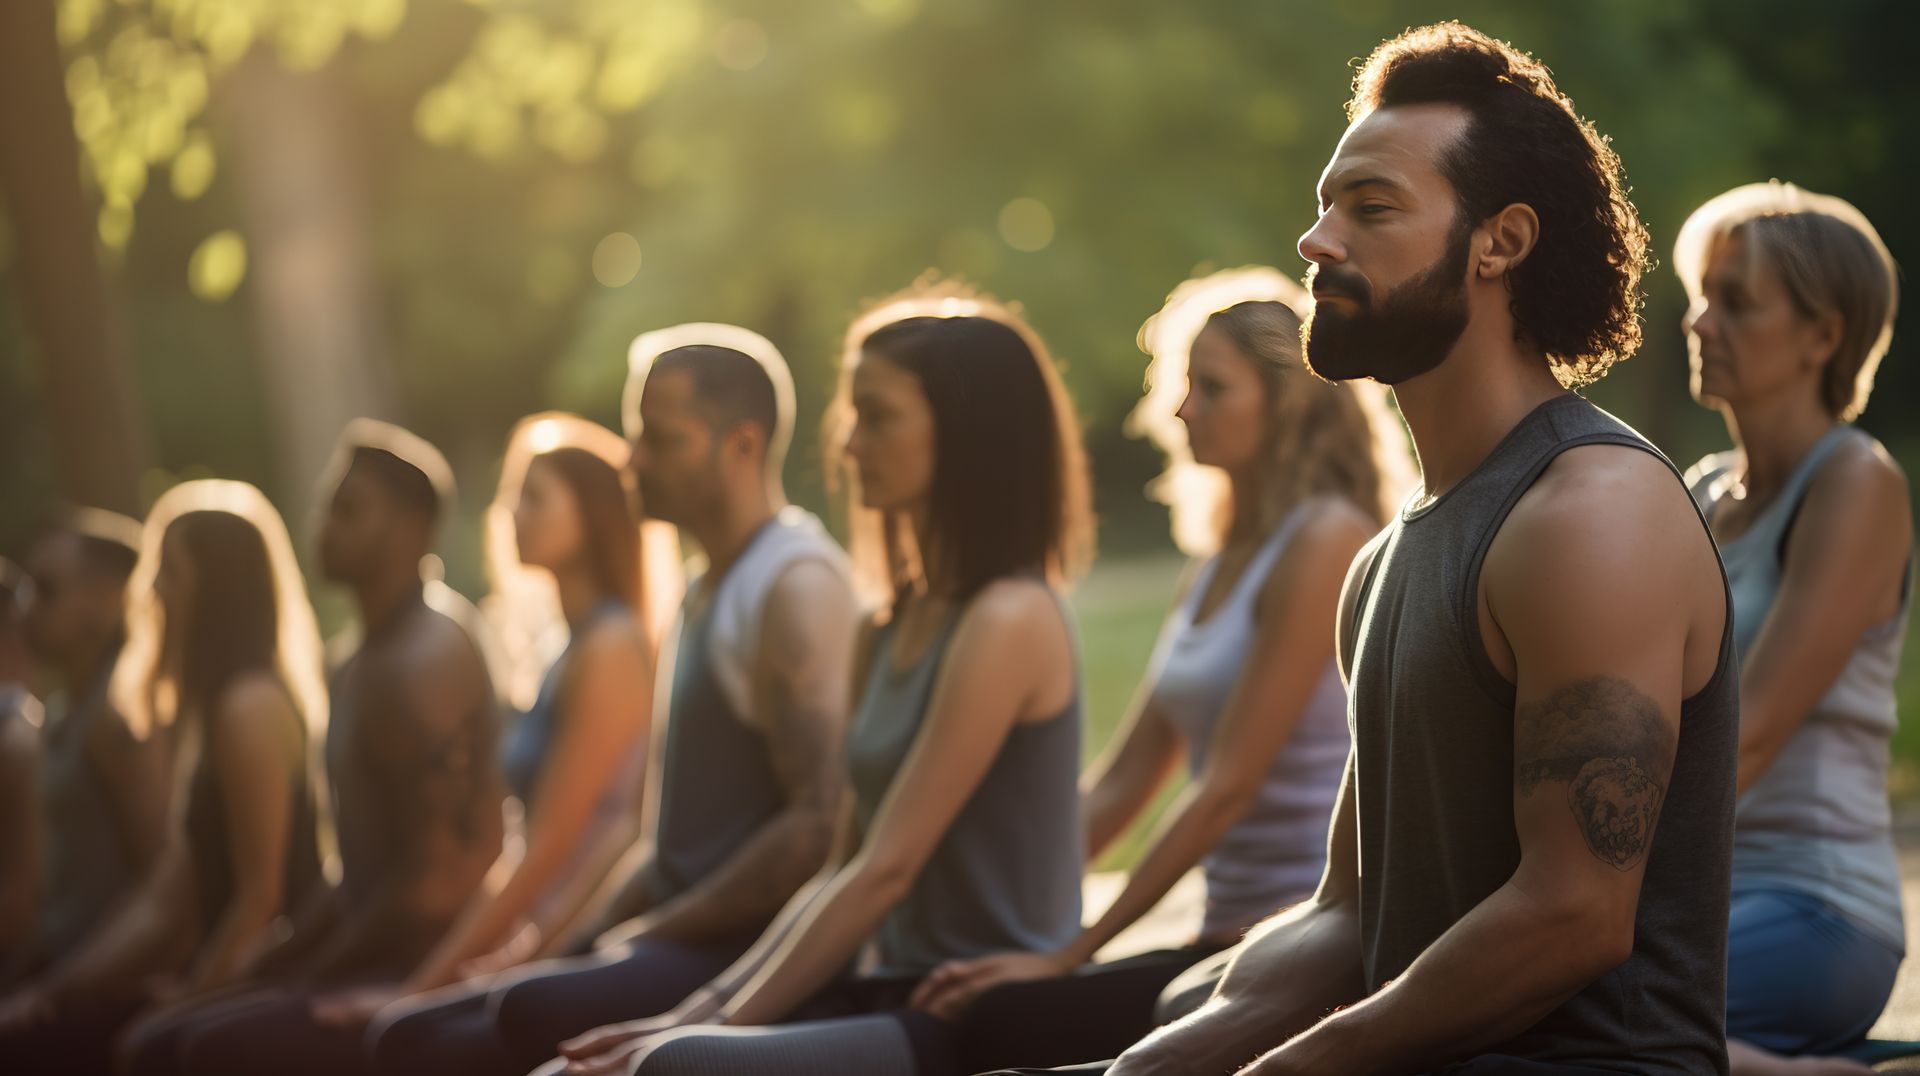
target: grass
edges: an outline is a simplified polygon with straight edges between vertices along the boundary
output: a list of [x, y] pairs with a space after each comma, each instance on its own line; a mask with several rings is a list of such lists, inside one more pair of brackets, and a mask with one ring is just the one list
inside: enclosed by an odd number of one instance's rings
[[[1074, 592], [1071, 603], [1078, 623], [1083, 667], [1086, 759], [1092, 760], [1113, 737], [1148, 666], [1155, 640], [1172, 599], [1185, 560], [1174, 553], [1103, 559]], [[1118, 869], [1136, 862], [1154, 821], [1184, 783], [1184, 776], [1176, 775], [1130, 832], [1119, 840], [1098, 863], [1099, 869]]]

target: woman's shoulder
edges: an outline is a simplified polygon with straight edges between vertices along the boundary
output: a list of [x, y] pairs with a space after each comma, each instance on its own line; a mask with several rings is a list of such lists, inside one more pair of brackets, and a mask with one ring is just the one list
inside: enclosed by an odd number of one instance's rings
[[1909, 519], [1911, 494], [1905, 470], [1882, 444], [1866, 432], [1853, 429], [1839, 441], [1810, 478], [1801, 516], [1823, 517], [1845, 515], [1871, 525], [1893, 526]]

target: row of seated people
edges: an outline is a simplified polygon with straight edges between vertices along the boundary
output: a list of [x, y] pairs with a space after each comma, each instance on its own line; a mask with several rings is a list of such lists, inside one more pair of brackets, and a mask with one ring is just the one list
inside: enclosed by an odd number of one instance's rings
[[[1183, 284], [1141, 334], [1154, 359], [1137, 419], [1172, 460], [1158, 488], [1194, 561], [1119, 733], [1083, 776], [1081, 663], [1062, 593], [1091, 555], [1089, 484], [1072, 407], [1043, 344], [1013, 309], [956, 287], [921, 288], [875, 307], [850, 326], [827, 441], [847, 474], [849, 552], [782, 493], [794, 394], [778, 351], [748, 330], [697, 323], [635, 342], [622, 439], [571, 415], [537, 414], [515, 429], [488, 524], [497, 586], [483, 613], [423, 573], [452, 485], [440, 454], [403, 430], [361, 422], [344, 434], [318, 549], [325, 579], [352, 592], [360, 625], [323, 685], [315, 621], [279, 514], [252, 486], [205, 479], [163, 494], [144, 525], [81, 512], [47, 533], [29, 557], [25, 641], [61, 684], [59, 713], [37, 721], [25, 692], [9, 694], [5, 916], [13, 985], [0, 1003], [0, 1056], [33, 1073], [952, 1073], [1117, 1057], [1112, 1072], [1722, 1072], [1837, 1071], [1884, 1007], [1905, 947], [1884, 783], [1911, 556], [1905, 476], [1852, 425], [1892, 331], [1895, 277], [1871, 226], [1846, 204], [1767, 184], [1717, 198], [1681, 234], [1697, 397], [1725, 414], [1737, 445], [1682, 476], [1648, 443], [1529, 361], [1503, 275], [1474, 274], [1462, 296], [1401, 295], [1381, 260], [1372, 311], [1354, 278], [1362, 216], [1327, 209], [1301, 249], [1317, 268], [1315, 307], [1275, 270], [1235, 270]], [[1442, 154], [1447, 124], [1393, 98], [1394, 62], [1498, 58], [1551, 95], [1532, 63], [1455, 26], [1413, 32], [1375, 56], [1373, 94], [1328, 171]], [[1188, 945], [1104, 961], [1101, 952], [1198, 866], [1206, 907]], [[1083, 918], [1082, 878], [1181, 768], [1189, 774], [1110, 906]], [[1417, 491], [1401, 425], [1366, 378], [1393, 384], [1423, 468]], [[1489, 229], [1483, 262], [1528, 226], [1517, 215]], [[702, 571], [682, 584], [674, 531], [700, 550]], [[1400, 175], [1452, 210], [1440, 170]], [[1462, 312], [1453, 337], [1435, 329], [1426, 300]], [[9, 621], [5, 674], [18, 678], [21, 627]]]

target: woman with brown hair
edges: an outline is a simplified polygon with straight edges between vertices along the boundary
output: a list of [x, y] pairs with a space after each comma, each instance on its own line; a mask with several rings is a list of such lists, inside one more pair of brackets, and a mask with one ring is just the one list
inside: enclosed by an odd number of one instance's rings
[[[1254, 923], [1310, 894], [1323, 872], [1328, 824], [1349, 749], [1345, 697], [1333, 653], [1335, 609], [1347, 565], [1392, 511], [1411, 474], [1404, 438], [1375, 386], [1336, 385], [1316, 378], [1299, 362], [1299, 314], [1307, 297], [1276, 270], [1255, 267], [1222, 272], [1184, 283], [1141, 331], [1141, 346], [1153, 356], [1147, 392], [1129, 426], [1157, 443], [1170, 462], [1152, 492], [1170, 506], [1176, 542], [1196, 559], [1175, 601], [1128, 720], [1082, 782], [1089, 858], [1096, 857], [1130, 826], [1182, 764], [1191, 779], [1165, 813], [1113, 905], [1066, 946], [1044, 953], [998, 955], [946, 965], [921, 987], [916, 1004], [959, 1019], [976, 1069], [1010, 1056], [1039, 1067], [1117, 1054], [1152, 1028], [1156, 997], [1183, 971], [1231, 945]], [[1100, 949], [1149, 910], [1196, 864], [1204, 870], [1205, 915], [1191, 944], [1102, 964], [1090, 963]]]
[[[949, 1071], [957, 1053], [950, 1024], [904, 1007], [915, 983], [944, 961], [1006, 950], [1050, 951], [1078, 932], [1081, 860], [1075, 784], [1080, 742], [1080, 694], [1072, 631], [1058, 592], [1083, 563], [1092, 538], [1086, 476], [1074, 414], [1048, 354], [1026, 323], [1003, 305], [946, 286], [921, 289], [876, 308], [850, 328], [838, 401], [840, 454], [857, 474], [854, 558], [885, 607], [864, 630], [853, 682], [858, 701], [847, 735], [853, 807], [829, 867], [791, 902], [748, 954], [665, 1017], [602, 1028], [569, 1042], [551, 1069], [577, 1072], [904, 1073]], [[878, 961], [850, 977], [845, 972], [870, 941]]]
[[160, 859], [134, 898], [71, 955], [5, 1003], [0, 1053], [30, 1070], [106, 1071], [113, 1032], [146, 1005], [202, 995], [236, 982], [273, 925], [320, 878], [316, 805], [309, 745], [324, 728], [327, 710], [317, 629], [284, 525], [261, 491], [244, 483], [206, 479], [178, 485], [159, 498], [145, 526], [142, 552], [129, 586], [128, 640], [112, 676], [113, 705], [141, 735], [165, 737], [177, 772], [176, 817]]

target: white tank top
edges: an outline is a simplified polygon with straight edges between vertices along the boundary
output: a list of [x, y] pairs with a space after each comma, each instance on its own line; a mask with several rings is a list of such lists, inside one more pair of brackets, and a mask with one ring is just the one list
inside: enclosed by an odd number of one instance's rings
[[[1278, 910], [1311, 896], [1323, 873], [1328, 829], [1349, 749], [1346, 694], [1331, 658], [1313, 688], [1292, 736], [1275, 759], [1252, 804], [1203, 861], [1207, 900], [1201, 934], [1209, 937], [1239, 932]], [[1265, 581], [1304, 516], [1298, 508], [1277, 526], [1235, 583], [1227, 599], [1201, 624], [1193, 620], [1219, 564], [1217, 556], [1204, 564], [1161, 634], [1152, 659], [1153, 704], [1178, 728], [1186, 747], [1190, 772], [1197, 777], [1206, 764], [1214, 730], [1248, 660], [1256, 632], [1256, 605]]]

